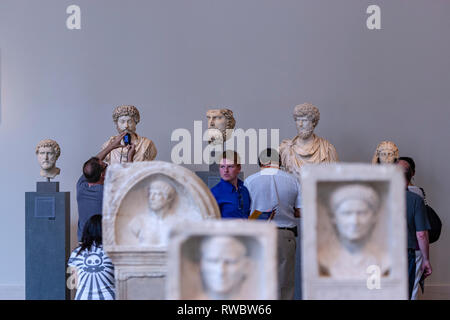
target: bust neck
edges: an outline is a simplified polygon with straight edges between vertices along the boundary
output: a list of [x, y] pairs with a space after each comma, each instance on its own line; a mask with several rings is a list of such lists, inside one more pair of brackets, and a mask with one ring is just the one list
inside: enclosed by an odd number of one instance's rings
[[48, 170], [41, 169], [40, 174], [42, 177], [49, 178], [49, 179], [53, 178], [60, 173], [60, 169], [55, 166]]

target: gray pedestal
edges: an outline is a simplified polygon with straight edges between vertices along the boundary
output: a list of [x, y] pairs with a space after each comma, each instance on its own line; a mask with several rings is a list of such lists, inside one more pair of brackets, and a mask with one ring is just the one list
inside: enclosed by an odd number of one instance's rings
[[69, 291], [66, 285], [66, 277], [69, 275], [66, 273], [67, 263], [70, 252], [70, 192], [59, 192], [59, 182], [37, 182], [37, 192], [26, 192], [25, 197], [26, 204], [25, 221], [25, 229], [26, 299], [29, 300], [61, 300], [70, 299]]

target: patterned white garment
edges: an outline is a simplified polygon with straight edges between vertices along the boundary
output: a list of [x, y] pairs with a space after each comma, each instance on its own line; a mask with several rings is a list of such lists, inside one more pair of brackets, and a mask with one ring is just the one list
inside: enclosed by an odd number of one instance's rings
[[76, 248], [71, 254], [68, 263], [68, 265], [77, 269], [77, 276], [78, 282], [75, 300], [115, 300], [114, 273], [114, 266], [109, 258], [103, 250], [102, 246], [98, 246], [92, 245], [91, 250], [84, 249], [78, 256], [77, 254], [81, 247]]

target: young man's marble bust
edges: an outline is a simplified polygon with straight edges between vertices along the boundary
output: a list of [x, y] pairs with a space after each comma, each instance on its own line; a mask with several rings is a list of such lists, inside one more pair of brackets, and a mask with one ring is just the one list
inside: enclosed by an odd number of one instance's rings
[[149, 210], [148, 214], [136, 216], [131, 221], [129, 225], [131, 231], [138, 240], [141, 245], [159, 244], [162, 243], [168, 231], [166, 225], [169, 220], [173, 220], [169, 217], [174, 213], [170, 210], [177, 195], [177, 193], [173, 186], [169, 183], [161, 180], [155, 180], [150, 183], [148, 187], [148, 206]]
[[54, 178], [60, 174], [60, 169], [56, 167], [56, 162], [59, 157], [61, 152], [60, 147], [56, 141], [49, 139], [41, 140], [36, 147], [36, 151], [37, 158], [41, 168], [40, 175], [45, 178], [50, 179]]
[[[113, 120], [116, 125], [117, 130], [119, 134], [126, 132], [131, 135], [131, 144], [135, 145], [135, 153], [132, 162], [148, 161], [154, 160], [157, 154], [157, 150], [152, 140], [145, 137], [139, 136], [136, 132], [136, 126], [140, 121], [140, 115], [138, 110], [135, 106], [127, 105], [123, 105], [115, 108], [113, 115]], [[122, 163], [131, 162], [128, 158], [128, 154], [130, 146], [125, 146], [115, 149], [108, 154], [104, 160], [107, 164], [118, 163]], [[102, 149], [105, 149], [115, 137], [115, 135], [103, 144]]]
[[335, 147], [325, 139], [315, 135], [314, 130], [318, 123], [320, 118], [320, 113], [317, 107], [309, 103], [304, 103], [295, 107], [293, 115], [296, 125], [298, 133], [293, 139], [287, 139], [282, 141], [279, 148], [282, 163], [286, 170], [291, 173], [298, 174], [303, 165], [309, 163], [338, 162], [338, 156]]

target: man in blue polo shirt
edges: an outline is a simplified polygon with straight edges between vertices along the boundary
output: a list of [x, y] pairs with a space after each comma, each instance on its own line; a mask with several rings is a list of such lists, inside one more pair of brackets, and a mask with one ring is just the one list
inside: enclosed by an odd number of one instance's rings
[[220, 182], [215, 186], [211, 190], [217, 202], [220, 209], [222, 218], [248, 219], [250, 211], [251, 200], [248, 189], [244, 185], [243, 181], [237, 178], [241, 170], [241, 167], [238, 154], [234, 151], [223, 152], [222, 158], [219, 163], [219, 170], [221, 178]]

